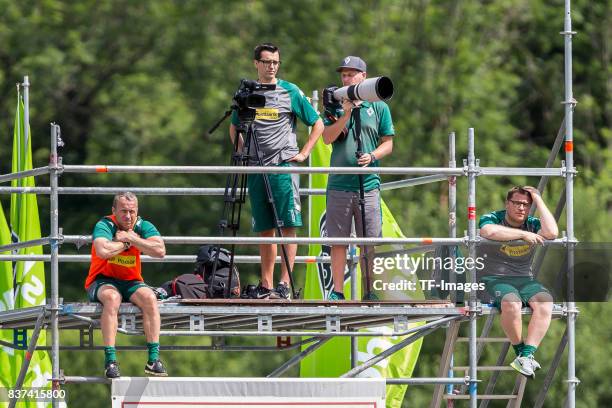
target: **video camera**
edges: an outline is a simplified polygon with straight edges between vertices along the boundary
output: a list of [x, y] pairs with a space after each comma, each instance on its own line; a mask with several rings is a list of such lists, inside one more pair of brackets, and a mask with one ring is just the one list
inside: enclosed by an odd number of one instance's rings
[[255, 118], [256, 109], [265, 107], [266, 99], [265, 95], [253, 93], [262, 90], [276, 90], [276, 84], [262, 84], [253, 80], [242, 79], [239, 88], [233, 98], [235, 104], [231, 107], [238, 111], [239, 120], [242, 122], [252, 122]]

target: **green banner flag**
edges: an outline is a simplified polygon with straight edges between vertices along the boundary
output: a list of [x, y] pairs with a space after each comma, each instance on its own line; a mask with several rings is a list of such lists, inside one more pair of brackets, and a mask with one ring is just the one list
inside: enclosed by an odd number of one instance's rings
[[[301, 362], [300, 373], [301, 377], [336, 377], [350, 370], [350, 337], [337, 337], [332, 339]], [[422, 338], [361, 373], [359, 377], [401, 377], [406, 378], [411, 376], [421, 348]], [[326, 299], [333, 286], [331, 267], [328, 263], [308, 264], [304, 295], [304, 299]], [[402, 341], [406, 337], [358, 337], [358, 364], [361, 364], [383, 351]], [[325, 196], [318, 196], [309, 195], [309, 202], [309, 233], [311, 237], [325, 237], [325, 217], [326, 201]], [[312, 167], [325, 167], [330, 165], [331, 146], [327, 145], [320, 139], [311, 153]], [[401, 230], [382, 199], [381, 204], [383, 216], [383, 237], [403, 237]], [[386, 405], [390, 408], [397, 408], [401, 407], [406, 389], [405, 385], [387, 386]], [[327, 188], [327, 174], [311, 174], [309, 180], [309, 188]], [[309, 245], [309, 256], [330, 256], [330, 247], [325, 245]], [[415, 276], [405, 271], [386, 271], [387, 277], [396, 273], [404, 278], [415, 280]], [[411, 292], [400, 299], [395, 296], [394, 300], [409, 299], [423, 299], [422, 292]], [[345, 276], [345, 293], [350, 293], [350, 277], [347, 272]], [[375, 327], [364, 330], [380, 332], [393, 330], [388, 327]], [[361, 281], [358, 268], [357, 283], [357, 290], [359, 298], [361, 297]], [[376, 251], [398, 249], [402, 248], [380, 248]]]
[[[15, 263], [15, 308], [23, 308], [44, 305], [46, 301], [44, 263], [31, 261], [21, 261]], [[41, 235], [36, 194], [11, 194], [11, 224], [13, 240], [26, 241], [40, 239]], [[26, 125], [29, 131], [29, 124], [25, 123], [23, 102], [19, 94], [15, 118], [12, 171], [17, 172], [32, 169], [32, 148], [31, 137], [26, 140]], [[27, 374], [24, 383], [24, 387], [32, 387], [51, 388], [51, 383], [47, 380], [52, 377], [51, 362], [46, 351], [35, 351], [32, 356]], [[42, 245], [20, 249], [18, 253], [26, 255], [43, 255]], [[13, 186], [28, 187], [35, 187], [34, 177], [28, 177], [11, 182]], [[14, 372], [18, 373], [25, 355], [25, 351], [16, 351], [14, 361]], [[46, 345], [46, 334], [44, 330], [40, 334], [37, 344]], [[28, 339], [31, 339], [31, 331], [28, 331]]]
[[[13, 274], [12, 265], [10, 261], [0, 261], [0, 312], [14, 309], [14, 299]], [[13, 348], [0, 346], [0, 386], [7, 388], [13, 387], [16, 376], [13, 371], [13, 366], [12, 362], [14, 357], [15, 351]], [[0, 202], [0, 245], [6, 245], [11, 243], [11, 234], [5, 217], [3, 208]], [[13, 330], [0, 330], [0, 340], [11, 343], [13, 340]], [[2, 255], [10, 255], [10, 252], [3, 252]], [[0, 403], [0, 406], [9, 406], [5, 403]]]

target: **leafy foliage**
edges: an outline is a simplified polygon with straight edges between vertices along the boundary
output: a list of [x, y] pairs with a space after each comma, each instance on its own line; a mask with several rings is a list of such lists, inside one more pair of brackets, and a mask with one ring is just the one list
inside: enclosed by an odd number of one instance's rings
[[[251, 50], [258, 42], [271, 41], [281, 45], [281, 77], [298, 84], [306, 94], [338, 81], [335, 66], [345, 54], [360, 55], [369, 63], [369, 76], [387, 75], [395, 81], [396, 94], [390, 103], [397, 134], [393, 153], [383, 164], [389, 166], [448, 166], [448, 132], [457, 131], [457, 166], [466, 155], [467, 127], [476, 128], [476, 154], [482, 166], [543, 167], [564, 115], [563, 48], [563, 2], [517, 0], [445, 1], [384, 0], [359, 2], [310, 0], [224, 1], [203, 0], [130, 2], [113, 0], [66, 2], [58, 0], [0, 0], [0, 135], [0, 172], [10, 172], [10, 141], [16, 84], [25, 73], [31, 80], [31, 118], [35, 168], [47, 162], [49, 122], [57, 121], [62, 127], [66, 147], [61, 151], [65, 164], [142, 164], [177, 165], [228, 164], [230, 148], [225, 125], [211, 136], [205, 131], [225, 112], [241, 77], [254, 77]], [[612, 206], [612, 126], [611, 1], [573, 1], [574, 97], [579, 101], [574, 115], [577, 177], [574, 193], [576, 237], [583, 241], [609, 241]], [[612, 397], [603, 380], [611, 373], [606, 357], [611, 326], [600, 321], [610, 307], [584, 304], [578, 330], [578, 369], [583, 385], [578, 388], [579, 406], [608, 406]], [[217, 197], [151, 196], [141, 199], [141, 214], [155, 222], [164, 235], [215, 235], [222, 204]], [[448, 196], [445, 182], [382, 194], [407, 236], [446, 236]], [[265, 375], [282, 357], [278, 354], [221, 354], [209, 352], [194, 360], [193, 353], [171, 353], [170, 370], [179, 375]], [[220, 187], [223, 179], [215, 175], [64, 175], [61, 186], [179, 186]], [[109, 196], [61, 196], [60, 222], [65, 234], [88, 234], [97, 218], [111, 210]], [[508, 177], [478, 178], [478, 214], [501, 207], [503, 192], [512, 184], [537, 184], [537, 178]], [[61, 354], [67, 374], [93, 375], [102, 362], [100, 354], [68, 352]], [[85, 274], [85, 265], [61, 264], [62, 297], [84, 300], [81, 281]], [[428, 336], [415, 376], [433, 376], [443, 334]], [[74, 402], [107, 405], [104, 387], [72, 387]], [[152, 283], [162, 283], [185, 265], [146, 266], [145, 274]], [[458, 232], [466, 229], [466, 180], [458, 180]], [[411, 387], [405, 406], [423, 406], [430, 393], [428, 387]], [[560, 406], [566, 392], [560, 371], [549, 395], [550, 406]], [[543, 195], [553, 208], [563, 187], [562, 179], [553, 179]], [[123, 371], [140, 372], [141, 356], [123, 354]], [[546, 362], [562, 325], [554, 324], [542, 354]], [[171, 247], [169, 253], [193, 253], [195, 248]], [[48, 199], [40, 198], [41, 215], [48, 211]], [[533, 398], [536, 386], [529, 384], [527, 396]], [[74, 248], [63, 246], [62, 253], [75, 252]], [[48, 220], [42, 217], [43, 230], [48, 229]], [[255, 253], [256, 248], [245, 248], [244, 253]], [[255, 266], [244, 270], [255, 276]]]

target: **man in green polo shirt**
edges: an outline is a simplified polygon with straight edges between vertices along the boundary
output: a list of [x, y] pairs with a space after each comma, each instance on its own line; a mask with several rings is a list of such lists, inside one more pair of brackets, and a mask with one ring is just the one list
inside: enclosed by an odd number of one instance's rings
[[160, 318], [156, 295], [150, 287], [143, 282], [140, 253], [157, 258], [163, 258], [166, 252], [164, 242], [155, 226], [148, 221], [141, 219], [138, 215], [138, 199], [132, 192], [121, 192], [114, 197], [111, 215], [102, 218], [95, 225], [92, 236], [91, 263], [85, 286], [90, 301], [101, 303], [103, 308], [100, 323], [104, 343], [105, 359], [105, 376], [110, 379], [121, 377], [117, 361], [115, 344], [119, 309], [122, 301], [134, 303], [142, 312], [143, 330], [147, 341], [148, 359], [145, 369], [146, 374], [157, 376], [167, 376], [167, 372], [159, 357], [159, 346]]
[[[265, 96], [266, 102], [264, 108], [257, 108], [253, 128], [264, 166], [290, 167], [306, 160], [321, 134], [323, 128], [323, 124], [317, 113], [303, 93], [295, 84], [278, 78], [277, 74], [281, 64], [279, 48], [275, 44], [265, 43], [255, 47], [253, 63], [258, 75], [258, 83], [277, 85], [271, 90], [259, 90], [254, 92]], [[251, 203], [253, 230], [263, 237], [274, 237], [276, 233], [276, 225], [272, 206], [266, 193], [264, 177], [268, 177], [277, 214], [282, 224], [282, 237], [295, 237], [297, 228], [302, 226], [298, 174], [253, 174], [248, 177], [249, 198]], [[271, 244], [261, 244], [259, 247], [261, 259], [261, 280], [255, 291], [249, 294], [253, 298], [260, 299], [273, 298], [290, 299], [289, 272], [283, 259], [281, 263], [281, 276], [277, 286], [273, 287], [273, 275], [278, 246]], [[312, 128], [307, 140], [300, 151], [297, 141], [297, 119]], [[297, 249], [297, 244], [284, 244], [290, 269], [292, 270]], [[234, 110], [230, 127], [230, 139], [234, 141], [240, 121], [237, 112]], [[260, 163], [255, 154], [254, 143], [249, 143], [249, 165], [256, 166]], [[244, 141], [240, 138], [238, 147], [242, 148]]]
[[[534, 353], [544, 337], [551, 322], [553, 299], [548, 290], [533, 277], [532, 262], [535, 251], [534, 245], [543, 243], [545, 239], [555, 239], [558, 234], [558, 228], [554, 218], [541, 197], [537, 189], [529, 186], [511, 188], [507, 193], [504, 210], [492, 212], [481, 217], [479, 223], [481, 237], [497, 241], [524, 241], [504, 244], [481, 244], [478, 249], [478, 256], [484, 259], [484, 268], [478, 272], [478, 280], [485, 284], [485, 290], [492, 298], [495, 306], [500, 310], [500, 320], [502, 328], [512, 345], [517, 356], [510, 366], [529, 378], [535, 378], [534, 372], [541, 367], [534, 357]], [[523, 341], [521, 311], [523, 306], [529, 306], [533, 311], [526, 335]], [[528, 215], [533, 204], [539, 212], [540, 218]]]
[[[323, 139], [326, 144], [332, 144], [332, 152], [330, 166], [335, 167], [366, 166], [377, 167], [380, 159], [392, 153], [394, 129], [389, 108], [385, 102], [352, 101], [344, 100], [341, 109], [336, 109], [332, 112], [326, 111], [324, 115], [324, 124]], [[353, 220], [355, 224], [355, 230], [358, 236], [363, 236], [363, 229], [360, 202], [360, 179], [358, 175], [344, 174], [329, 174], [327, 192], [326, 229], [328, 237], [350, 237]], [[382, 219], [380, 203], [380, 177], [376, 174], [363, 175], [363, 186], [365, 193], [365, 237], [382, 237]], [[331, 249], [331, 259], [334, 288], [329, 293], [328, 300], [344, 300], [343, 293], [347, 245], [333, 245]], [[357, 85], [366, 79], [367, 65], [360, 57], [350, 56], [344, 58], [338, 68], [343, 86]], [[372, 270], [374, 248], [361, 246], [361, 254], [367, 254], [368, 268], [362, 256], [361, 269], [363, 273]], [[358, 114], [360, 121], [360, 135], [363, 153], [357, 158], [358, 144], [354, 116]], [[372, 300], [371, 288], [364, 286], [365, 300]]]

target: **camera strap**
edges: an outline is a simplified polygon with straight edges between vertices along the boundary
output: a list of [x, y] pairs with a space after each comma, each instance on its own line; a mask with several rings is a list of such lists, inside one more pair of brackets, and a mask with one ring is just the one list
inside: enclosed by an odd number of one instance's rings
[[357, 153], [362, 153], [361, 132], [361, 121], [360, 112], [361, 106], [355, 106], [352, 111], [351, 118], [352, 126], [354, 126], [353, 133], [354, 138], [357, 143]]

